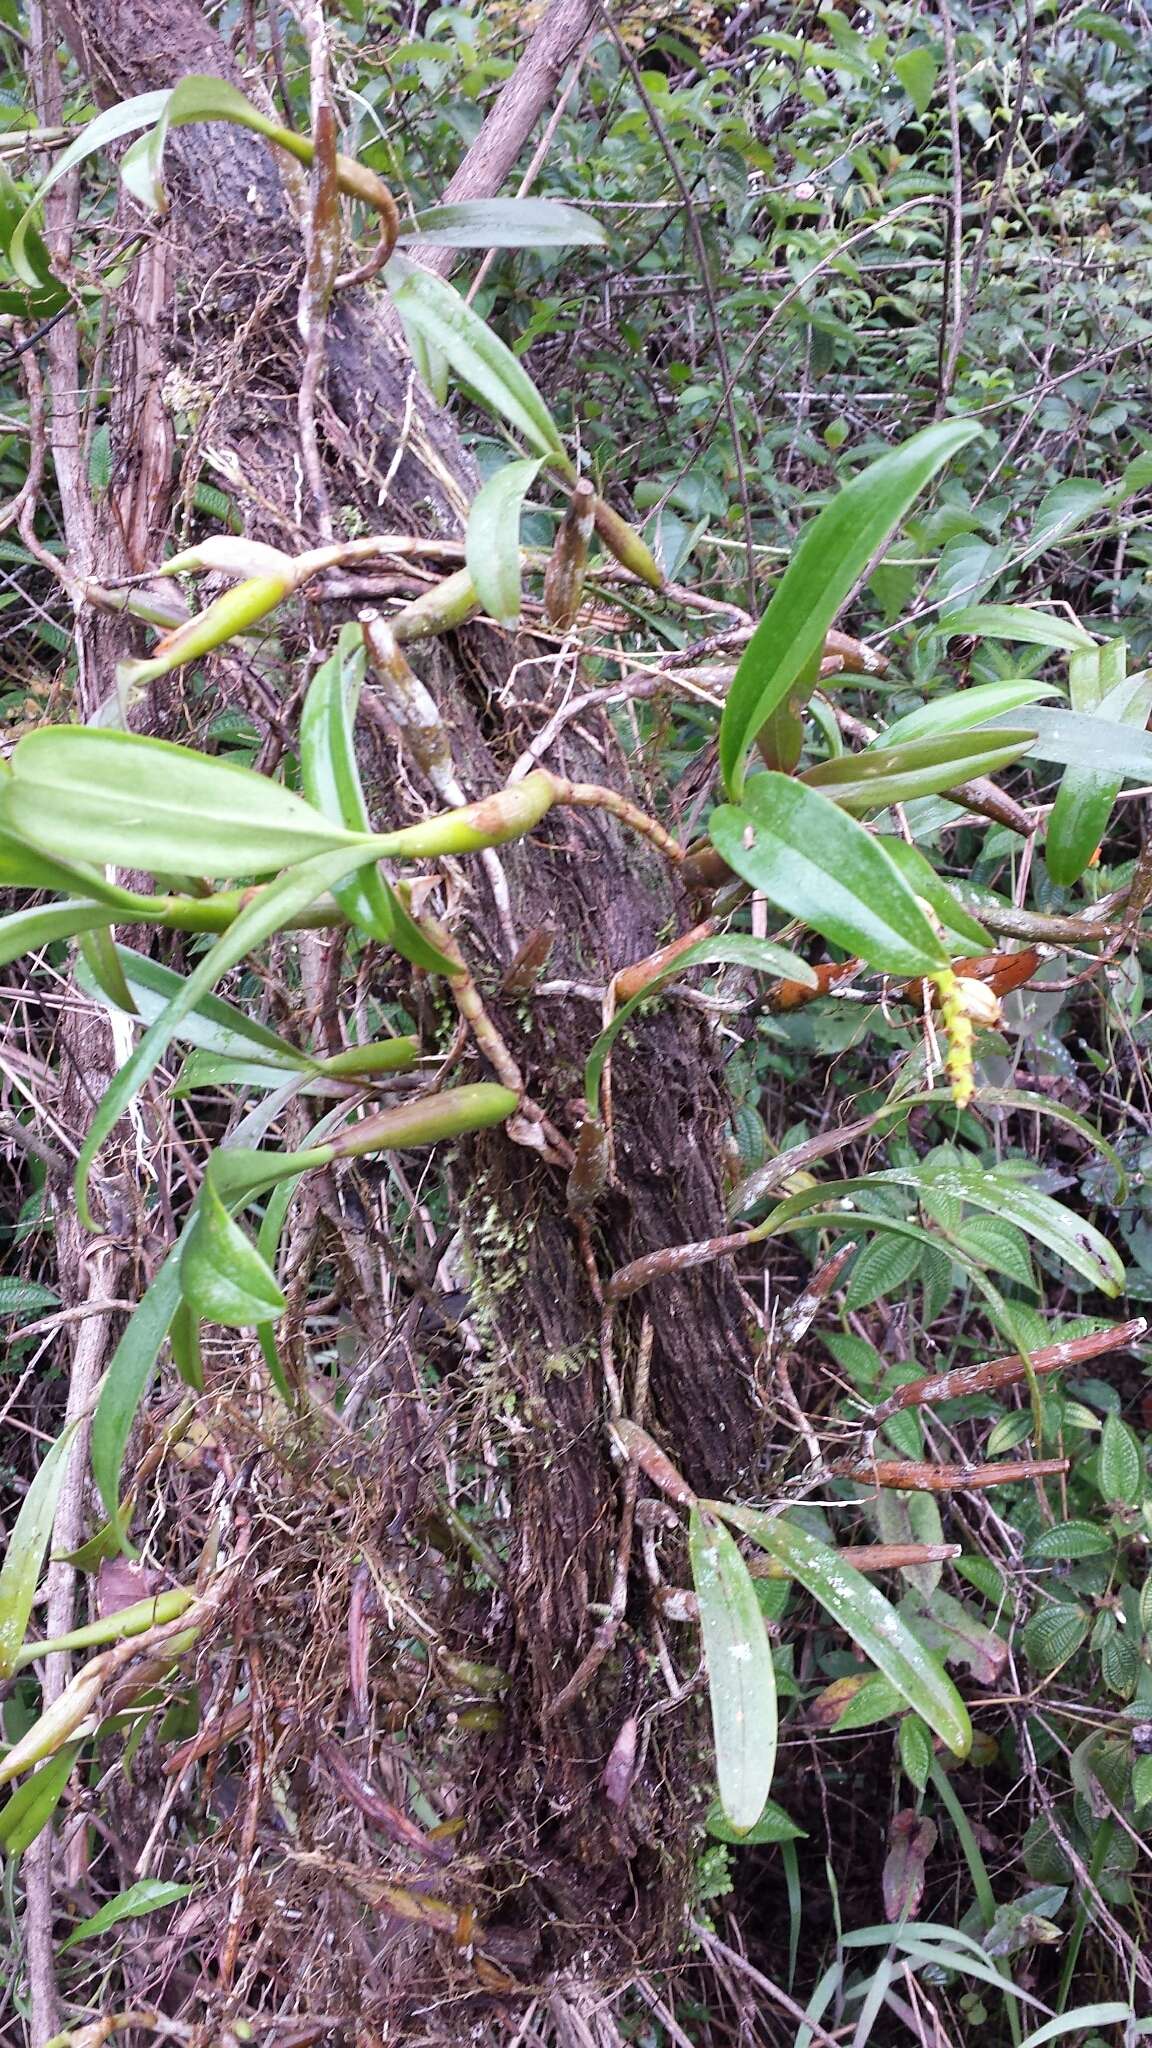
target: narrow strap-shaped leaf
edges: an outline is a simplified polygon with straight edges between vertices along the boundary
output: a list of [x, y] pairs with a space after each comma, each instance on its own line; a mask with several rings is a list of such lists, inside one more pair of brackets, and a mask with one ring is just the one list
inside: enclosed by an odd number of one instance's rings
[[183, 1241], [172, 1248], [128, 1321], [109, 1364], [93, 1420], [90, 1445], [92, 1475], [113, 1529], [119, 1534], [122, 1547], [127, 1547], [120, 1521], [120, 1477], [124, 1452], [135, 1415], [154, 1373], [163, 1344], [181, 1299], [179, 1269]]
[[394, 256], [386, 273], [394, 303], [406, 330], [415, 329], [449, 364], [497, 420], [515, 428], [536, 451], [570, 474], [571, 469], [559, 431], [534, 384], [515, 355], [446, 280]]
[[27, 953], [58, 940], [107, 926], [109, 913], [105, 904], [66, 898], [63, 902], [31, 906], [0, 918], [0, 966], [6, 965]]
[[1077, 621], [1027, 605], [975, 605], [949, 613], [927, 631], [945, 636], [966, 635], [1043, 646], [1070, 652], [1092, 649], [1096, 644], [1091, 635]]
[[880, 844], [823, 793], [785, 775], [770, 771], [748, 779], [741, 806], [723, 805], [710, 816], [709, 833], [720, 855], [743, 879], [789, 913], [882, 971], [911, 976], [935, 973], [948, 964], [942, 946], [911, 889]]
[[63, 1745], [57, 1753], [15, 1788], [0, 1813], [0, 1850], [12, 1860], [22, 1855], [48, 1824], [61, 1800], [81, 1746], [80, 1742], [70, 1742]]
[[[1059, 695], [1055, 685], [1033, 680], [1009, 679], [947, 692], [897, 720], [871, 743], [871, 748], [883, 749], [951, 732], [969, 732], [995, 717], [1006, 717], [1023, 707]], [[1028, 724], [1027, 718], [1017, 721], [1022, 728]]]
[[715, 1515], [692, 1503], [689, 1521], [689, 1554], [707, 1662], [719, 1791], [723, 1812], [732, 1828], [742, 1833], [754, 1827], [764, 1809], [774, 1774], [777, 1740], [776, 1686], [770, 1647], [755, 1587], [734, 1539]]
[[189, 1896], [194, 1888], [191, 1884], [153, 1879], [142, 1879], [108, 1901], [94, 1914], [79, 1924], [60, 1944], [60, 1954], [82, 1941], [94, 1939], [125, 1919], [142, 1917]]
[[735, 798], [742, 790], [747, 757], [759, 731], [819, 655], [827, 632], [873, 558], [937, 471], [982, 431], [974, 421], [946, 421], [929, 427], [855, 476], [808, 525], [762, 619], [744, 653], [728, 693], [720, 729], [720, 763], [726, 790]]
[[416, 215], [414, 228], [399, 237], [400, 245], [436, 244], [459, 248], [552, 248], [572, 246], [604, 246], [609, 239], [603, 227], [587, 212], [562, 202], [529, 198], [498, 198], [456, 202], [429, 208]]
[[1012, 731], [1001, 728], [994, 732], [941, 733], [887, 748], [872, 748], [856, 754], [838, 756], [807, 769], [800, 778], [807, 786], [819, 788], [853, 816], [940, 792], [977, 776], [989, 776], [1027, 753], [1034, 737], [1029, 730]]
[[23, 1643], [40, 1573], [51, 1535], [58, 1500], [67, 1469], [67, 1459], [77, 1424], [68, 1424], [46, 1453], [26, 1493], [8, 1539], [0, 1579], [0, 1680], [11, 1675], [16, 1654]]
[[159, 1062], [179, 1026], [226, 971], [359, 864], [374, 857], [371, 843], [322, 854], [287, 871], [259, 893], [206, 953], [165, 1008], [144, 1033], [142, 1039], [99, 1102], [75, 1169], [76, 1200], [84, 1222], [93, 1225], [86, 1190], [93, 1160], [127, 1106]]
[[[281, 1036], [226, 999], [209, 993], [182, 1019], [176, 1035], [184, 1042], [226, 1058], [250, 1057], [258, 1051], [261, 1064], [290, 1073], [311, 1069], [316, 1063]], [[128, 948], [116, 947], [117, 958], [137, 1014], [147, 1025], [156, 1019], [180, 991], [186, 978], [159, 962]], [[77, 980], [91, 994], [95, 989], [83, 963], [77, 967]]]
[[933, 1657], [921, 1645], [896, 1610], [874, 1584], [838, 1557], [835, 1551], [794, 1524], [754, 1509], [713, 1502], [707, 1504], [780, 1561], [846, 1632], [915, 1711], [956, 1754], [964, 1757], [970, 1748], [972, 1733], [968, 1712], [956, 1688]]
[[[354, 622], [342, 628], [335, 651], [316, 673], [307, 692], [300, 725], [301, 776], [310, 802], [325, 817], [355, 833], [367, 832], [370, 825], [355, 752], [355, 716], [367, 664], [362, 628]], [[434, 945], [408, 912], [400, 896], [374, 866], [352, 874], [333, 889], [344, 915], [370, 936], [390, 946], [427, 972], [443, 974], [457, 971], [457, 964]]]
[[49, 190], [79, 164], [111, 142], [153, 125], [162, 115], [169, 98], [169, 90], [165, 89], [136, 96], [121, 102], [96, 116], [54, 162], [15, 229], [7, 252], [14, 271], [26, 282], [36, 287], [42, 281], [30, 256], [29, 246], [36, 209]]

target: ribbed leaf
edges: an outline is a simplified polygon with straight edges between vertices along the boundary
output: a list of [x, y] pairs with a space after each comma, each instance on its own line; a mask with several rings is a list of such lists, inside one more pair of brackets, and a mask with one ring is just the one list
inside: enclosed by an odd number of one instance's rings
[[807, 527], [764, 616], [743, 655], [727, 697], [720, 730], [720, 762], [726, 790], [735, 798], [742, 792], [746, 759], [760, 729], [802, 680], [812, 677], [826, 634], [875, 555], [940, 468], [981, 432], [974, 422], [947, 421], [928, 428], [854, 477]]
[[741, 806], [724, 805], [712, 813], [709, 833], [720, 854], [742, 878], [788, 912], [879, 970], [905, 975], [931, 974], [947, 964], [947, 957], [914, 894], [880, 844], [824, 794], [775, 771], [749, 778]]
[[774, 1775], [777, 1735], [776, 1687], [771, 1652], [753, 1581], [731, 1534], [714, 1516], [693, 1503], [689, 1523], [689, 1554], [707, 1663], [720, 1799], [725, 1817], [734, 1830], [745, 1834], [761, 1817]]

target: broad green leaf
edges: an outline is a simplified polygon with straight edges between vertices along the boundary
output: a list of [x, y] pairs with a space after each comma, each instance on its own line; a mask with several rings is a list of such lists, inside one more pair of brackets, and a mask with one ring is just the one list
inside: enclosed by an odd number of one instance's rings
[[894, 1608], [874, 1584], [838, 1557], [836, 1551], [790, 1522], [747, 1507], [712, 1502], [706, 1504], [778, 1559], [834, 1619], [922, 1719], [958, 1755], [967, 1756], [973, 1733], [965, 1704], [942, 1668], [921, 1645]]
[[939, 62], [929, 49], [920, 46], [899, 52], [892, 60], [892, 70], [910, 99], [917, 113], [923, 115], [930, 103], [939, 73]]
[[169, 98], [168, 89], [140, 95], [121, 102], [96, 116], [54, 162], [15, 229], [7, 253], [13, 268], [24, 281], [34, 286], [42, 282], [34, 260], [34, 215], [47, 192], [76, 166], [111, 142], [153, 125], [162, 115]]
[[764, 1620], [749, 1571], [730, 1532], [716, 1518], [693, 1503], [689, 1521], [689, 1554], [707, 1663], [721, 1808], [731, 1827], [742, 1834], [753, 1828], [763, 1812], [774, 1774], [777, 1734], [775, 1675]]
[[[975, 777], [990, 775], [1021, 757], [1032, 745], [1032, 732], [1000, 729], [993, 733], [942, 733], [892, 747], [874, 748], [829, 760], [805, 770], [800, 779], [808, 786], [821, 789], [842, 808], [855, 815], [937, 793]], [[745, 799], [752, 785], [745, 784]]]
[[77, 1424], [69, 1423], [44, 1456], [25, 1495], [9, 1535], [0, 1576], [0, 1680], [10, 1677], [17, 1652], [24, 1640], [41, 1569], [50, 1539], [60, 1492], [67, 1470], [67, 1460]]
[[[227, 1058], [253, 1057], [257, 1053], [261, 1064], [278, 1070], [280, 1080], [287, 1073], [313, 1069], [315, 1063], [304, 1053], [237, 1006], [216, 995], [207, 994], [182, 1019], [174, 1035], [186, 1043]], [[116, 947], [117, 957], [138, 1015], [146, 1025], [152, 1023], [183, 988], [186, 977], [132, 949]], [[83, 963], [77, 963], [76, 980], [90, 995], [99, 993]]]
[[183, 1297], [200, 1317], [230, 1327], [251, 1329], [282, 1314], [286, 1302], [272, 1272], [256, 1245], [232, 1218], [208, 1175], [202, 1184], [181, 1260], [180, 1274]]
[[1140, 1443], [1132, 1429], [1115, 1414], [1110, 1413], [1104, 1418], [1099, 1455], [1099, 1483], [1104, 1500], [1130, 1506], [1139, 1500], [1143, 1486], [1144, 1466]]
[[931, 862], [920, 849], [896, 835], [877, 835], [877, 842], [895, 865], [914, 894], [928, 904], [946, 930], [962, 941], [983, 951], [992, 949], [993, 941], [990, 935], [963, 906], [950, 886], [937, 873]]
[[1030, 605], [975, 605], [948, 614], [929, 630], [951, 638], [957, 634], [1047, 647], [1068, 652], [1093, 649], [1096, 643], [1089, 632], [1065, 615], [1049, 613]]
[[806, 1831], [799, 1827], [776, 1802], [768, 1799], [759, 1819], [750, 1829], [740, 1831], [734, 1828], [726, 1818], [722, 1807], [718, 1801], [713, 1803], [705, 1817], [705, 1828], [714, 1838], [731, 1845], [750, 1846], [773, 1844], [807, 1838]]
[[516, 357], [449, 283], [394, 256], [386, 273], [395, 306], [406, 329], [415, 329], [429, 346], [440, 354], [497, 420], [517, 430], [537, 453], [572, 473], [559, 431], [532, 381]]
[[[1048, 824], [1044, 844], [1045, 860], [1052, 880], [1062, 887], [1071, 887], [1083, 874], [1103, 838], [1124, 777], [1084, 765], [1070, 764], [1066, 769]], [[1105, 704], [1118, 721], [1144, 731], [1152, 704], [1152, 674], [1136, 675], [1129, 689], [1126, 673], [1126, 644], [1118, 639], [1090, 652], [1071, 657], [1069, 676], [1072, 710], [1090, 716]]]
[[[300, 721], [301, 778], [309, 800], [323, 817], [355, 833], [365, 833], [370, 826], [358, 769], [354, 738], [355, 716], [367, 664], [362, 628], [355, 622], [342, 628], [334, 654], [318, 670], [309, 687]], [[345, 915], [367, 934], [394, 948], [414, 964], [431, 973], [454, 973], [456, 964], [434, 946], [408, 912], [398, 892], [388, 885], [376, 866], [368, 866], [336, 885], [333, 892]]]
[[271, 779], [246, 768], [161, 740], [105, 728], [44, 727], [23, 737], [12, 754], [12, 776], [0, 785], [0, 821], [49, 853], [81, 854], [89, 860], [156, 871], [232, 877], [265, 872], [355, 843], [356, 836], [326, 820], [306, 802]]
[[141, 1917], [189, 1896], [194, 1889], [193, 1885], [144, 1878], [107, 1902], [94, 1914], [79, 1924], [60, 1945], [60, 1954], [82, 1941], [95, 1938], [123, 1920]]
[[930, 1730], [918, 1715], [909, 1712], [900, 1722], [898, 1739], [901, 1765], [905, 1773], [918, 1792], [925, 1791], [933, 1760], [933, 1749]]
[[952, 691], [934, 698], [918, 709], [895, 721], [871, 745], [883, 749], [945, 733], [971, 731], [997, 716], [1006, 717], [1023, 706], [1060, 694], [1055, 685], [1032, 680], [1009, 679]]
[[908, 976], [936, 973], [947, 964], [947, 956], [912, 891], [880, 844], [825, 795], [787, 776], [769, 771], [748, 780], [742, 806], [723, 805], [712, 814], [708, 831], [719, 853], [746, 882], [828, 939], [883, 971]]
[[93, 1420], [90, 1447], [91, 1472], [113, 1529], [123, 1537], [120, 1516], [120, 1477], [124, 1452], [137, 1409], [149, 1385], [181, 1298], [179, 1269], [182, 1241], [169, 1253], [127, 1323], [109, 1363]]
[[585, 245], [604, 246], [609, 241], [606, 231], [592, 216], [577, 208], [555, 201], [527, 198], [495, 199], [458, 202], [429, 208], [417, 214], [414, 228], [400, 235], [400, 246], [416, 244], [443, 245], [460, 248], [550, 248]]
[[524, 499], [540, 471], [541, 458], [525, 458], [512, 461], [492, 475], [476, 497], [469, 512], [465, 544], [466, 565], [484, 609], [502, 625], [512, 626], [519, 617], [521, 598], [521, 566], [520, 523]]
[[700, 965], [738, 965], [781, 978], [794, 980], [813, 988], [818, 980], [810, 966], [799, 956], [772, 942], [737, 933], [704, 940], [687, 948], [637, 994], [624, 1003], [594, 1043], [585, 1065], [585, 1097], [590, 1117], [598, 1116], [600, 1084], [606, 1059], [616, 1038], [640, 1005], [649, 1001], [672, 981]]
[[21, 1855], [47, 1826], [63, 1795], [82, 1743], [69, 1742], [16, 1787], [0, 1812], [0, 1852], [12, 1859]]
[[152, 1073], [181, 1024], [230, 968], [361, 863], [372, 858], [373, 842], [317, 856], [288, 871], [259, 892], [207, 952], [148, 1029], [99, 1102], [76, 1165], [74, 1185], [81, 1218], [92, 1227], [86, 1185], [95, 1155], [145, 1080]]
[[759, 731], [819, 657], [826, 634], [875, 555], [940, 468], [981, 432], [974, 422], [950, 421], [935, 424], [869, 466], [846, 485], [808, 526], [740, 662], [727, 696], [720, 732], [720, 762], [726, 791], [737, 798], [743, 789], [746, 759]]

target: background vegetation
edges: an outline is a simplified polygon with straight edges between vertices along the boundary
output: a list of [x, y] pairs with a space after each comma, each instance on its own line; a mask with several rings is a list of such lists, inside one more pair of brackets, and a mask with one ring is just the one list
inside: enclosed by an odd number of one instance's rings
[[[24, 217], [53, 162], [96, 113], [198, 73], [223, 76], [299, 139], [328, 132], [395, 194], [411, 246], [510, 80], [542, 11], [500, 7], [1, 5], [0, 722], [17, 769], [0, 804], [0, 1079], [3, 1485], [4, 2021], [13, 2041], [596, 2043], [1133, 2042], [1152, 2026], [1152, 1523], [1145, 1320], [1152, 1289], [1152, 1101], [1146, 1071], [1152, 589], [1152, 23], [1139, 3], [586, 8], [502, 190], [579, 206], [605, 237], [435, 252], [527, 375], [547, 431], [506, 365], [439, 351], [395, 261], [387, 278], [424, 381], [410, 369], [379, 276], [327, 294], [322, 181], [249, 132], [173, 114], [163, 176], [114, 129]], [[130, 1050], [209, 956], [187, 904], [333, 849], [257, 845], [262, 798], [166, 755], [79, 754], [61, 729], [120, 724], [300, 793], [335, 829], [389, 831], [390, 891], [365, 904], [336, 870], [277, 919], [232, 901], [240, 937], [130, 1089]], [[824, 524], [800, 594], [826, 651], [732, 741], [751, 633], [823, 508], [852, 502], [862, 559], [825, 619], [812, 592], [838, 546]], [[815, 882], [751, 861], [741, 759], [758, 731], [768, 774], [807, 794], [833, 826], [884, 842], [897, 896], [846, 837]], [[599, 792], [546, 810], [512, 845], [397, 841], [408, 826], [505, 788], [518, 762]], [[391, 547], [340, 560], [166, 661], [153, 635], [289, 558], [385, 533]], [[656, 554], [661, 590], [600, 548], [573, 571], [571, 481], [547, 466], [548, 433]], [[418, 639], [410, 613], [470, 573], [488, 619]], [[940, 458], [886, 515], [884, 457], [933, 428]], [[344, 265], [371, 267], [374, 225], [344, 192]], [[97, 1120], [93, 1231], [78, 1214], [71, 1174]], [[107, 862], [120, 885], [184, 905], [166, 921], [98, 891]], [[406, 647], [363, 662], [367, 607]], [[969, 1021], [935, 976], [940, 945], [968, 987]], [[282, 1163], [240, 1187], [234, 1162], [255, 1150]], [[827, 908], [837, 879], [856, 897], [847, 925]], [[131, 837], [145, 786], [159, 838]]]

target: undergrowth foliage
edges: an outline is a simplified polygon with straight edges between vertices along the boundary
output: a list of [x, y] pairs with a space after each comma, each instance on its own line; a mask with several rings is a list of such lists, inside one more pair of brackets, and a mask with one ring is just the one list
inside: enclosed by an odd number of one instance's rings
[[[12, 1161], [0, 1310], [10, 1334], [0, 1635], [10, 2005], [34, 2048], [110, 2038], [374, 2040], [722, 2041], [1136, 2039], [1151, 2028], [1145, 1932], [1152, 1819], [1152, 1489], [1142, 1377], [1152, 1272], [1143, 961], [1152, 893], [1148, 536], [1148, 63], [1140, 8], [743, 9], [590, 17], [567, 91], [519, 197], [445, 197], [452, 161], [511, 68], [523, 25], [502, 10], [430, 9], [405, 25], [352, 1], [246, 23], [249, 90], [199, 70], [95, 109], [81, 80], [9, 110], [0, 198], [9, 441], [6, 745], [0, 780], [3, 1143]], [[77, 553], [78, 509], [128, 502], [106, 349], [153, 238], [195, 204], [176, 137], [210, 128], [254, 136], [295, 184], [294, 511], [275, 510], [201, 428], [215, 401], [193, 351], [163, 379], [172, 517], [144, 567], [111, 575]], [[761, 1445], [733, 1445], [721, 1495], [654, 1395], [656, 1297], [722, 1264], [735, 1275]], [[342, 293], [380, 293], [410, 361], [378, 518], [333, 500], [325, 351]], [[622, 1237], [644, 1090], [668, 1088], [659, 1034], [674, 1007], [700, 1026], [698, 1145], [728, 1205], [710, 1236]], [[573, 818], [619, 863], [649, 861], [676, 908], [655, 946], [627, 933], [597, 979], [552, 967], [556, 932], [517, 917], [525, 868], [563, 860]], [[476, 458], [455, 534], [391, 526], [388, 489], [409, 444], [450, 418]], [[593, 1460], [611, 1547], [601, 1584], [517, 1516], [513, 1471], [527, 1454], [559, 1503]], [[435, 665], [496, 644], [513, 664], [479, 716], [517, 738], [478, 788]], [[525, 1386], [510, 1337], [536, 1239], [584, 1306]], [[509, 1613], [514, 1582], [539, 1597], [540, 1708]], [[576, 1656], [549, 1635], [570, 1564], [584, 1603]], [[577, 1382], [582, 1422], [561, 1446], [543, 1427], [549, 1391]], [[59, 393], [70, 361], [88, 382], [79, 469]], [[74, 655], [75, 618], [116, 629], [92, 669]], [[625, 1870], [624, 1890], [571, 1891], [571, 1863]], [[493, 1163], [545, 1194], [513, 1224]], [[548, 1803], [566, 1725], [586, 1773]], [[624, 1927], [609, 1900], [649, 1885], [658, 1907]], [[541, 1059], [557, 1003], [571, 1052]]]

